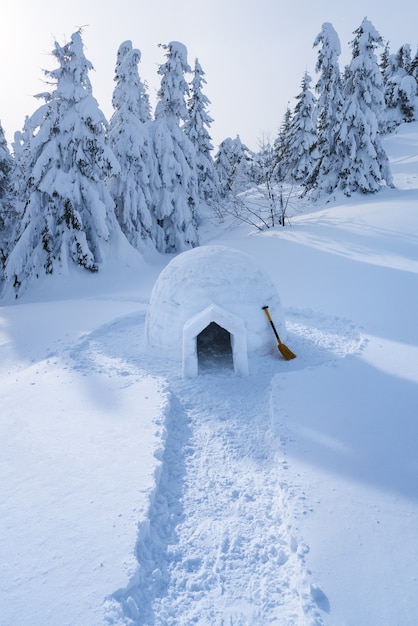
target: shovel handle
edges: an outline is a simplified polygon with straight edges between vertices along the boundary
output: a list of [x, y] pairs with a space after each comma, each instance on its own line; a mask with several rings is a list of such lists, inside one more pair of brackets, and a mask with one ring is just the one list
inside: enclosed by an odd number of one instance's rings
[[262, 308], [265, 312], [268, 319], [272, 327], [274, 333], [279, 344], [280, 346], [281, 342], [281, 341], [274, 324], [267, 306], [263, 306]]

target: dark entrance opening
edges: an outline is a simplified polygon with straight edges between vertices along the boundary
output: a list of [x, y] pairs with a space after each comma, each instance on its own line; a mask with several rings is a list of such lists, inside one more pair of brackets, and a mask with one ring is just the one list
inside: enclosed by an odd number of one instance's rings
[[213, 321], [196, 337], [197, 347], [198, 365], [200, 370], [206, 371], [215, 368], [233, 368], [233, 359], [231, 343], [231, 336], [229, 332]]

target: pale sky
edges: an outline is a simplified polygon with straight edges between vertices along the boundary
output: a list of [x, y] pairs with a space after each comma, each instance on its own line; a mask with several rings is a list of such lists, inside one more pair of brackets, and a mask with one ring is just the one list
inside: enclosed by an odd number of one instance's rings
[[257, 149], [263, 137], [275, 137], [281, 124], [288, 102], [293, 109], [305, 69], [316, 80], [315, 66], [317, 51], [312, 45], [324, 22], [331, 22], [339, 36], [342, 48], [341, 69], [350, 59], [353, 32], [367, 16], [394, 52], [404, 43], [409, 43], [414, 56], [418, 41], [418, 2], [411, 0], [387, 5], [380, 0], [351, 0], [343, 5], [333, 0], [174, 0], [73, 0], [57, 4], [55, 0], [2, 0], [2, 30], [0, 38], [0, 80], [1, 88], [0, 119], [8, 140], [12, 140], [14, 132], [21, 129], [26, 115], [31, 115], [41, 103], [32, 96], [45, 90], [43, 70], [56, 67], [55, 59], [50, 55], [55, 39], [61, 44], [67, 42], [72, 33], [82, 26], [86, 57], [91, 61], [96, 70], [90, 74], [94, 95], [107, 118], [112, 114], [111, 98], [114, 87], [113, 81], [117, 48], [125, 40], [130, 39], [135, 47], [141, 50], [142, 58], [139, 68], [141, 78], [148, 83], [152, 106], [161, 81], [156, 68], [165, 61], [164, 51], [157, 44], [178, 40], [187, 47], [189, 64], [193, 66], [196, 56], [206, 74], [207, 83], [204, 92], [211, 101], [209, 112], [214, 119], [210, 132], [216, 149], [224, 138], [237, 136], [252, 149]]

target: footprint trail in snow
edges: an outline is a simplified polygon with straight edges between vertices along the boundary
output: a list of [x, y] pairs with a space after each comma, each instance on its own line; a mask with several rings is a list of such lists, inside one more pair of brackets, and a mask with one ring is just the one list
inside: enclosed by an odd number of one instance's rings
[[206, 374], [193, 381], [174, 380], [170, 382], [171, 409], [167, 419], [166, 442], [159, 479], [150, 507], [149, 518], [140, 530], [137, 548], [138, 573], [130, 588], [115, 595], [120, 608], [109, 621], [113, 624], [142, 625], [170, 625], [191, 624], [233, 626], [272, 624], [284, 626], [310, 626], [322, 624], [304, 561], [307, 549], [292, 526], [292, 496], [286, 483], [286, 465], [282, 458], [279, 441], [274, 441], [269, 404], [269, 381], [265, 376], [251, 377], [251, 382], [225, 371], [217, 374]]

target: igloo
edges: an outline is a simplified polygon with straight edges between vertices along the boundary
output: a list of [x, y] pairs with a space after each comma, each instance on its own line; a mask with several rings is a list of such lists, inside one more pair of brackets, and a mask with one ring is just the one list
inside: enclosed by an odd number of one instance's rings
[[222, 246], [209, 245], [195, 248], [180, 254], [173, 259], [160, 274], [153, 288], [146, 316], [145, 331], [147, 345], [155, 352], [181, 361], [183, 377], [197, 376], [204, 358], [221, 354], [225, 362], [230, 357], [231, 366], [237, 374], [248, 375], [248, 354], [264, 355], [278, 349], [270, 325], [261, 307], [268, 304], [280, 337], [284, 340], [286, 335], [284, 316], [279, 294], [268, 275], [262, 271], [250, 256], [238, 250]]

